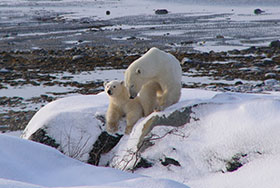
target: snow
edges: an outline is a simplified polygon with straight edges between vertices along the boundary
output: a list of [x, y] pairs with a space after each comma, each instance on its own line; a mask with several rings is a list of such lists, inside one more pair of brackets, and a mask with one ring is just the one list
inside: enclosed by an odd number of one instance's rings
[[[279, 137], [279, 121], [280, 101], [279, 95], [260, 95], [229, 93], [219, 93], [212, 97], [214, 93], [209, 94], [207, 98], [205, 95], [203, 99], [199, 99], [199, 93], [193, 92], [195, 97], [188, 97], [192, 91], [184, 90], [180, 103], [170, 108], [173, 109], [179, 109], [183, 106], [190, 106], [194, 104], [200, 104], [192, 109], [194, 119], [188, 124], [181, 128], [158, 126], [152, 130], [151, 135], [165, 138], [153, 140], [153, 145], [140, 154], [140, 156], [155, 164], [150, 168], [143, 168], [135, 170], [137, 173], [160, 178], [169, 178], [184, 183], [189, 186], [201, 188], [206, 187], [277, 187], [279, 184], [279, 176], [276, 172], [280, 165], [278, 160], [280, 156]], [[118, 156], [111, 165], [120, 169], [130, 169], [137, 158], [131, 154], [137, 150], [136, 146], [145, 121], [142, 121], [134, 128], [131, 135], [120, 142], [112, 153], [113, 156]], [[226, 161], [230, 161], [233, 157], [240, 155], [240, 161], [244, 166], [233, 172], [228, 172]], [[166, 157], [173, 158], [179, 162], [181, 166], [177, 167], [172, 165], [165, 167], [159, 162]], [[275, 167], [270, 171], [269, 166], [273, 164]], [[164, 115], [168, 114], [168, 110], [162, 114]], [[172, 131], [169, 135], [165, 133]], [[131, 163], [127, 163], [130, 159]]]
[[[8, 188], [51, 187], [162, 187], [185, 187], [177, 181], [193, 188], [240, 187], [261, 187], [278, 188], [280, 183], [280, 139], [279, 135], [280, 129], [280, 92], [272, 92], [266, 95], [262, 94], [254, 94], [223, 93], [194, 89], [183, 89], [181, 98], [179, 103], [158, 114], [163, 116], [173, 110], [198, 104], [193, 110], [193, 120], [178, 130], [173, 127], [161, 126], [155, 127], [152, 131], [153, 135], [163, 136], [169, 131], [174, 131], [161, 139], [155, 140], [154, 145], [141, 153], [142, 157], [154, 162], [154, 166], [146, 169], [142, 168], [137, 170], [132, 174], [109, 168], [91, 166], [66, 156], [52, 148], [23, 139], [15, 138], [22, 132], [13, 132], [5, 133], [12, 136], [0, 134], [0, 187]], [[33, 17], [35, 13], [54, 15], [58, 14], [68, 21], [86, 18], [100, 20], [106, 20], [123, 16], [144, 15], [152, 15], [157, 8], [167, 8], [172, 13], [181, 13], [191, 16], [221, 14], [225, 17], [217, 17], [207, 20], [215, 22], [222, 20], [247, 23], [268, 21], [278, 23], [280, 14], [278, 6], [261, 6], [265, 13], [257, 16], [252, 12], [257, 6], [203, 6], [197, 5], [187, 6], [180, 1], [139, 1], [131, 0], [109, 1], [95, 1], [83, 0], [83, 5], [79, 0], [43, 1], [2, 0], [0, 4], [4, 14], [8, 13], [18, 18], [15, 22], [21, 23], [25, 18]], [[81, 95], [68, 97], [54, 101], [42, 108], [31, 120], [22, 137], [27, 138], [39, 128], [48, 127], [48, 135], [60, 141], [65, 154], [86, 162], [88, 158], [87, 153], [98, 136], [104, 128], [102, 124], [96, 117], [104, 114], [108, 105], [108, 99], [104, 92], [97, 95], [85, 96]], [[204, 39], [191, 45], [201, 52], [233, 50], [253, 46], [267, 45], [279, 35], [279, 26], [274, 28], [271, 36], [261, 36], [249, 39], [255, 43], [251, 43], [224, 36], [229, 42], [223, 43], [212, 42]], [[28, 98], [51, 92], [66, 92], [76, 89], [72, 87], [65, 88], [50, 86], [41, 86], [36, 89], [29, 85], [24, 87], [9, 87], [1, 90], [0, 96], [20, 96]], [[105, 164], [115, 155], [123, 156], [127, 154], [127, 149], [135, 150], [138, 142], [145, 119], [141, 119], [135, 127], [130, 136], [124, 136], [116, 148], [101, 159], [101, 163]], [[72, 76], [71, 80], [77, 80], [84, 83], [93, 78], [101, 80], [123, 79], [123, 70], [99, 70], [92, 72], [86, 72], [76, 75], [66, 73], [54, 75], [60, 80], [65, 75]], [[237, 155], [241, 155], [242, 167], [233, 172], [227, 172], [226, 161], [230, 160]], [[141, 39], [148, 40], [145, 36], [150, 37], [168, 33], [172, 35], [186, 35], [180, 30], [176, 29], [164, 32], [144, 32]], [[193, 78], [186, 74], [183, 78], [184, 83], [216, 83], [207, 77]], [[162, 25], [119, 25], [101, 28], [108, 29], [123, 28], [121, 29], [160, 27]], [[180, 162], [180, 167], [170, 165], [165, 167], [160, 164], [160, 159], [170, 157]], [[45, 31], [31, 34], [19, 34], [19, 36], [36, 35], [46, 35]], [[84, 146], [80, 156], [76, 156], [75, 148]], [[8, 22], [10, 17], [3, 17], [3, 22]], [[239, 80], [226, 81], [222, 83], [233, 83]], [[0, 69], [0, 72], [7, 73], [7, 69]], [[104, 13], [110, 9], [110, 16]], [[264, 32], [260, 29], [251, 32]], [[77, 30], [73, 32], [83, 32], [86, 30]], [[120, 40], [127, 38], [114, 38]], [[176, 28], [176, 24], [170, 26]]]
[[[280, 176], [278, 172], [280, 167], [280, 148], [279, 144], [280, 120], [280, 92], [274, 92], [270, 94], [246, 94], [229, 92], [225, 93], [196, 89], [182, 89], [182, 95], [179, 102], [157, 115], [167, 115], [174, 110], [193, 105], [191, 122], [179, 128], [164, 126], [157, 126], [152, 130], [151, 135], [164, 138], [153, 140], [153, 146], [140, 153], [142, 157], [153, 163], [152, 168], [141, 168], [136, 170], [134, 174], [144, 175], [159, 179], [171, 179], [194, 188], [229, 187], [278, 187]], [[50, 125], [50, 132], [53, 137], [57, 137], [58, 131], [55, 131], [55, 126], [68, 128], [76, 124], [82, 128], [84, 133], [91, 131], [93, 142], [100, 133], [103, 128], [95, 117], [100, 114], [104, 114], [108, 105], [107, 95], [103, 92], [97, 95], [85, 96], [81, 95], [64, 98], [50, 103], [40, 110], [33, 118], [25, 131], [25, 138], [39, 127], [46, 124]], [[106, 165], [109, 161], [111, 166], [122, 170], [127, 169], [133, 164], [119, 163], [116, 159], [131, 158], [131, 152], [136, 150], [144, 123], [150, 117], [140, 119], [134, 127], [130, 136], [123, 136], [119, 144], [110, 152], [102, 156], [100, 164]], [[227, 161], [239, 156], [242, 167], [232, 172], [227, 171]], [[166, 157], [177, 160], [181, 166], [169, 165], [165, 167], [159, 162]], [[113, 186], [135, 186], [135, 179], [119, 183]], [[26, 175], [22, 174], [25, 183], [31, 183], [36, 185], [49, 186], [49, 185], [26, 181]], [[82, 133], [74, 133], [73, 138], [80, 137]], [[22, 179], [11, 179], [7, 174], [6, 179], [20, 181]], [[74, 119], [82, 120], [81, 125]], [[16, 159], [12, 161], [20, 161], [23, 159]], [[130, 162], [132, 163], [137, 159], [135, 158]], [[146, 181], [147, 185], [153, 183]], [[63, 186], [54, 184], [53, 186]], [[37, 164], [32, 166], [36, 168]], [[71, 169], [66, 173], [70, 173]]]
[[182, 188], [187, 186], [165, 179], [155, 179], [135, 174], [122, 172], [114, 169], [102, 167], [97, 167], [86, 164], [68, 157], [56, 150], [47, 146], [26, 140], [0, 134], [0, 145], [1, 149], [0, 154], [0, 187], [8, 188], [12, 187], [17, 188], [24, 188], [63, 187], [87, 187], [91, 188], [102, 187], [147, 187], [148, 184], [149, 187], [166, 188], [171, 187]]
[[[27, 126], [23, 133], [23, 138], [28, 138], [36, 131], [40, 128], [47, 128], [48, 132], [48, 136], [58, 141], [60, 145], [58, 150], [61, 150], [67, 155], [78, 159], [82, 161], [88, 161], [88, 154], [92, 146], [100, 134], [102, 130], [100, 121], [94, 116], [100, 112], [105, 113], [107, 103], [103, 101], [107, 101], [107, 97], [104, 92], [95, 96], [87, 95], [89, 96], [75, 96], [63, 98], [52, 102], [47, 105], [40, 110], [35, 115], [31, 120]], [[99, 110], [97, 113], [97, 109]]]

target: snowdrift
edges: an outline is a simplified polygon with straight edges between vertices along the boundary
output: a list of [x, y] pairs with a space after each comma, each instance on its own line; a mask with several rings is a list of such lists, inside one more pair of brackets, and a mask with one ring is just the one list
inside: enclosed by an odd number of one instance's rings
[[68, 157], [64, 155], [55, 149], [41, 144], [18, 138], [4, 135], [0, 135], [0, 167], [1, 165], [0, 174], [0, 188], [8, 188], [12, 187], [17, 188], [67, 187], [78, 187], [85, 186], [94, 188], [95, 187], [147, 187], [147, 185], [154, 187], [160, 187], [164, 188], [173, 187], [187, 187], [183, 185], [167, 179], [155, 179], [139, 175], [119, 171], [115, 169], [95, 166], [86, 164]]
[[[280, 156], [279, 136], [280, 128], [279, 124], [280, 120], [280, 93], [261, 94], [221, 93], [195, 89], [182, 89], [182, 96], [179, 102], [162, 112], [154, 113], [147, 117], [139, 120], [129, 136], [123, 136], [118, 144], [110, 151], [100, 156], [99, 165], [107, 165], [119, 169], [159, 178], [166, 178], [181, 182], [191, 187], [278, 187], [280, 176], [277, 172], [280, 166], [279, 160]], [[50, 136], [60, 146], [69, 143], [79, 145], [81, 135], [89, 133], [93, 136], [81, 145], [90, 151], [104, 128], [104, 122], [101, 117], [105, 114], [108, 103], [105, 93], [94, 96], [83, 96], [71, 97], [52, 102], [40, 110], [32, 119], [24, 132], [23, 138], [28, 138], [40, 128], [46, 131], [46, 135]], [[62, 133], [66, 130], [78, 130], [84, 128], [78, 135], [78, 139], [70, 139]], [[89, 155], [83, 155], [82, 161], [86, 161]], [[149, 131], [145, 130], [147, 126], [153, 124]], [[75, 122], [80, 117], [83, 121]], [[123, 124], [119, 134], [122, 134]], [[184, 116], [188, 117], [183, 122]], [[58, 147], [63, 153], [67, 153]], [[74, 134], [71, 138], [75, 138]]]

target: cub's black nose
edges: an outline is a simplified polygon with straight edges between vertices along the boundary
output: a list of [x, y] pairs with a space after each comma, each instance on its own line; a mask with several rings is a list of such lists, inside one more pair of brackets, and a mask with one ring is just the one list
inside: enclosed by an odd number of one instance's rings
[[134, 96], [130, 96], [130, 99], [134, 99], [135, 97]]
[[108, 95], [112, 95], [112, 91], [110, 90], [107, 91]]

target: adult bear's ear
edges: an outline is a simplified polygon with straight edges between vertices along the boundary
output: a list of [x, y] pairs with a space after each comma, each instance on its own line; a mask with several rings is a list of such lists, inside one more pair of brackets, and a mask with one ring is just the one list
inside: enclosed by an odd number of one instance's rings
[[139, 68], [136, 69], [136, 74], [141, 74], [142, 72], [143, 71]]

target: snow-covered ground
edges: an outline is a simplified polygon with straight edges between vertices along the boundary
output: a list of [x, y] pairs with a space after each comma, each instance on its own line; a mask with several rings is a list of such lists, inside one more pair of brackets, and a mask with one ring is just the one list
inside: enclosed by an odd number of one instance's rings
[[[152, 131], [152, 135], [156, 138], [162, 137], [162, 139], [154, 139], [153, 145], [140, 154], [141, 156], [153, 164], [151, 168], [140, 168], [134, 171], [137, 174], [145, 175], [157, 178], [165, 178], [177, 181], [194, 188], [239, 187], [245, 188], [252, 187], [256, 188], [266, 187], [277, 188], [280, 183], [280, 174], [278, 173], [280, 165], [280, 160], [279, 134], [280, 128], [279, 124], [280, 120], [279, 114], [280, 110], [280, 95], [278, 91], [270, 94], [255, 94], [225, 93], [201, 90], [199, 89], [182, 89], [182, 96], [179, 102], [163, 112], [158, 113], [168, 114], [170, 111], [189, 106], [193, 106], [192, 120], [181, 128], [174, 130], [174, 127], [160, 126], [155, 127]], [[95, 114], [104, 114], [108, 101], [105, 93], [100, 93], [99, 95], [70, 97], [53, 102], [47, 105], [35, 115], [26, 129], [24, 137], [26, 137], [33, 133], [37, 129], [46, 125], [50, 127], [52, 132], [53, 128], [64, 127], [59, 130], [66, 130], [65, 127], [79, 126], [77, 122], [73, 121], [73, 115], [76, 114], [75, 119], [83, 119], [84, 131], [99, 133], [103, 129], [97, 121], [93, 121]], [[109, 153], [103, 156], [103, 163], [112, 162], [111, 158], [121, 157], [132, 152], [134, 147], [137, 143], [137, 138], [140, 134], [142, 120], [140, 120], [135, 127], [130, 136], [124, 136], [118, 145]], [[232, 161], [234, 158], [238, 158], [238, 162], [243, 166], [232, 172], [228, 171], [228, 161]], [[180, 163], [180, 166], [171, 165], [163, 166], [161, 162], [167, 157], [174, 159]], [[125, 169], [121, 166], [112, 165], [118, 168]], [[55, 136], [61, 134], [57, 130]], [[88, 116], [87, 113], [92, 113], [92, 117]], [[166, 134], [169, 130], [173, 133]], [[90, 126], [85, 129], [85, 125]], [[22, 144], [27, 142], [21, 141]], [[93, 144], [90, 140], [89, 144]]]
[[[125, 173], [114, 169], [91, 166], [65, 156], [54, 149], [25, 140], [0, 134], [0, 187], [8, 188], [53, 187], [185, 187], [169, 179], [174, 180], [193, 188], [248, 187], [259, 188], [263, 187], [278, 188], [280, 184], [280, 162], [279, 131], [280, 93], [254, 95], [233, 93], [221, 93], [195, 89], [183, 89], [183, 95], [179, 103], [171, 108], [176, 108], [196, 104], [205, 104], [195, 108], [194, 115], [196, 120], [184, 126], [179, 133], [167, 135], [161, 140], [156, 140], [153, 147], [147, 149], [142, 156], [154, 163], [153, 167], [145, 169], [138, 169], [135, 174]], [[137, 37], [148, 41], [151, 37], [170, 36], [188, 36], [192, 33], [204, 33], [208, 35], [197, 39], [199, 42], [191, 44], [193, 48], [201, 52], [218, 51], [225, 51], [231, 49], [241, 49], [252, 46], [266, 45], [272, 40], [279, 39], [279, 19], [280, 13], [279, 6], [262, 5], [260, 8], [266, 12], [260, 15], [256, 15], [252, 12], [258, 6], [229, 6], [195, 5], [189, 6], [182, 1], [147, 1], [125, 0], [116, 1], [64, 0], [31, 0], [1, 0], [0, 23], [9, 27], [19, 24], [32, 24], [35, 19], [62, 18], [70, 22], [77, 20], [106, 20], [119, 18], [123, 16], [154, 15], [154, 9], [165, 8], [172, 14], [177, 13], [189, 19], [193, 16], [207, 16], [200, 19], [200, 23], [206, 23], [202, 29], [196, 28], [196, 24], [164, 23], [172, 28], [163, 31], [145, 30]], [[85, 141], [92, 144], [103, 128], [96, 129], [97, 122], [93, 115], [104, 114], [108, 103], [107, 96], [103, 93], [95, 96], [72, 96], [59, 100], [47, 105], [38, 112], [30, 123], [26, 135], [30, 134], [45, 123], [51, 123], [55, 127], [59, 122], [64, 128], [68, 125], [84, 125], [84, 131], [91, 131], [92, 141]], [[50, 92], [65, 92], [75, 89], [70, 87], [62, 88], [54, 86], [40, 87], [15, 87], [1, 90], [0, 96], [20, 96], [26, 99], [43, 94], [50, 94]], [[102, 80], [123, 79], [123, 71], [99, 71], [72, 75], [71, 80], [86, 82], [93, 79]], [[213, 23], [227, 23], [251, 24], [257, 26], [247, 30], [224, 30], [220, 27], [219, 32], [211, 27]], [[107, 26], [100, 29], [112, 31], [116, 29], [129, 30], [133, 28], [151, 28], [160, 29], [163, 25], [141, 25], [136, 24]], [[39, 32], [17, 33], [11, 33], [7, 36], [1, 36], [0, 40], [4, 42], [16, 37], [37, 36], [44, 36], [49, 32], [43, 30]], [[233, 172], [226, 172], [226, 162], [236, 156], [241, 158], [242, 167]], [[203, 77], [193, 78], [189, 75], [184, 75], [184, 83], [212, 83], [217, 81]], [[181, 166], [162, 166], [159, 160], [165, 157], [170, 157], [179, 161]], [[120, 153], [120, 146], [126, 147], [133, 143], [132, 137], [124, 137], [117, 150], [107, 156], [107, 161], [113, 154]], [[172, 128], [165, 127], [156, 127], [152, 133], [159, 136], [163, 135]], [[72, 35], [88, 32], [87, 28], [70, 31]], [[41, 105], [27, 104], [25, 110], [38, 109]], [[73, 137], [81, 143], [81, 135], [74, 134]], [[19, 109], [8, 107], [0, 112]], [[217, 34], [221, 34], [223, 38], [216, 40]], [[114, 38], [120, 40], [126, 40], [126, 37]], [[18, 136], [20, 132], [7, 134]], [[54, 31], [55, 34], [68, 31]], [[110, 10], [110, 15], [106, 15], [106, 10]], [[178, 48], [182, 44], [172, 44]], [[179, 29], [186, 26], [187, 31]], [[57, 136], [53, 128], [53, 137]], [[145, 177], [141, 175], [153, 176], [153, 178]], [[74, 39], [66, 42], [75, 43]], [[62, 77], [69, 73], [63, 73]], [[227, 83], [232, 81], [223, 81]]]
[[137, 187], [141, 188], [145, 187], [168, 188], [170, 187], [179, 188], [187, 187], [172, 180], [162, 179], [156, 179], [134, 174], [128, 173], [113, 169], [101, 167], [97, 167], [86, 164], [65, 156], [55, 149], [36, 143], [26, 140], [0, 134], [0, 145], [1, 149], [0, 156], [0, 188], [33, 188], [56, 187], [82, 187], [95, 188], [100, 187], [104, 188], [115, 187]]

